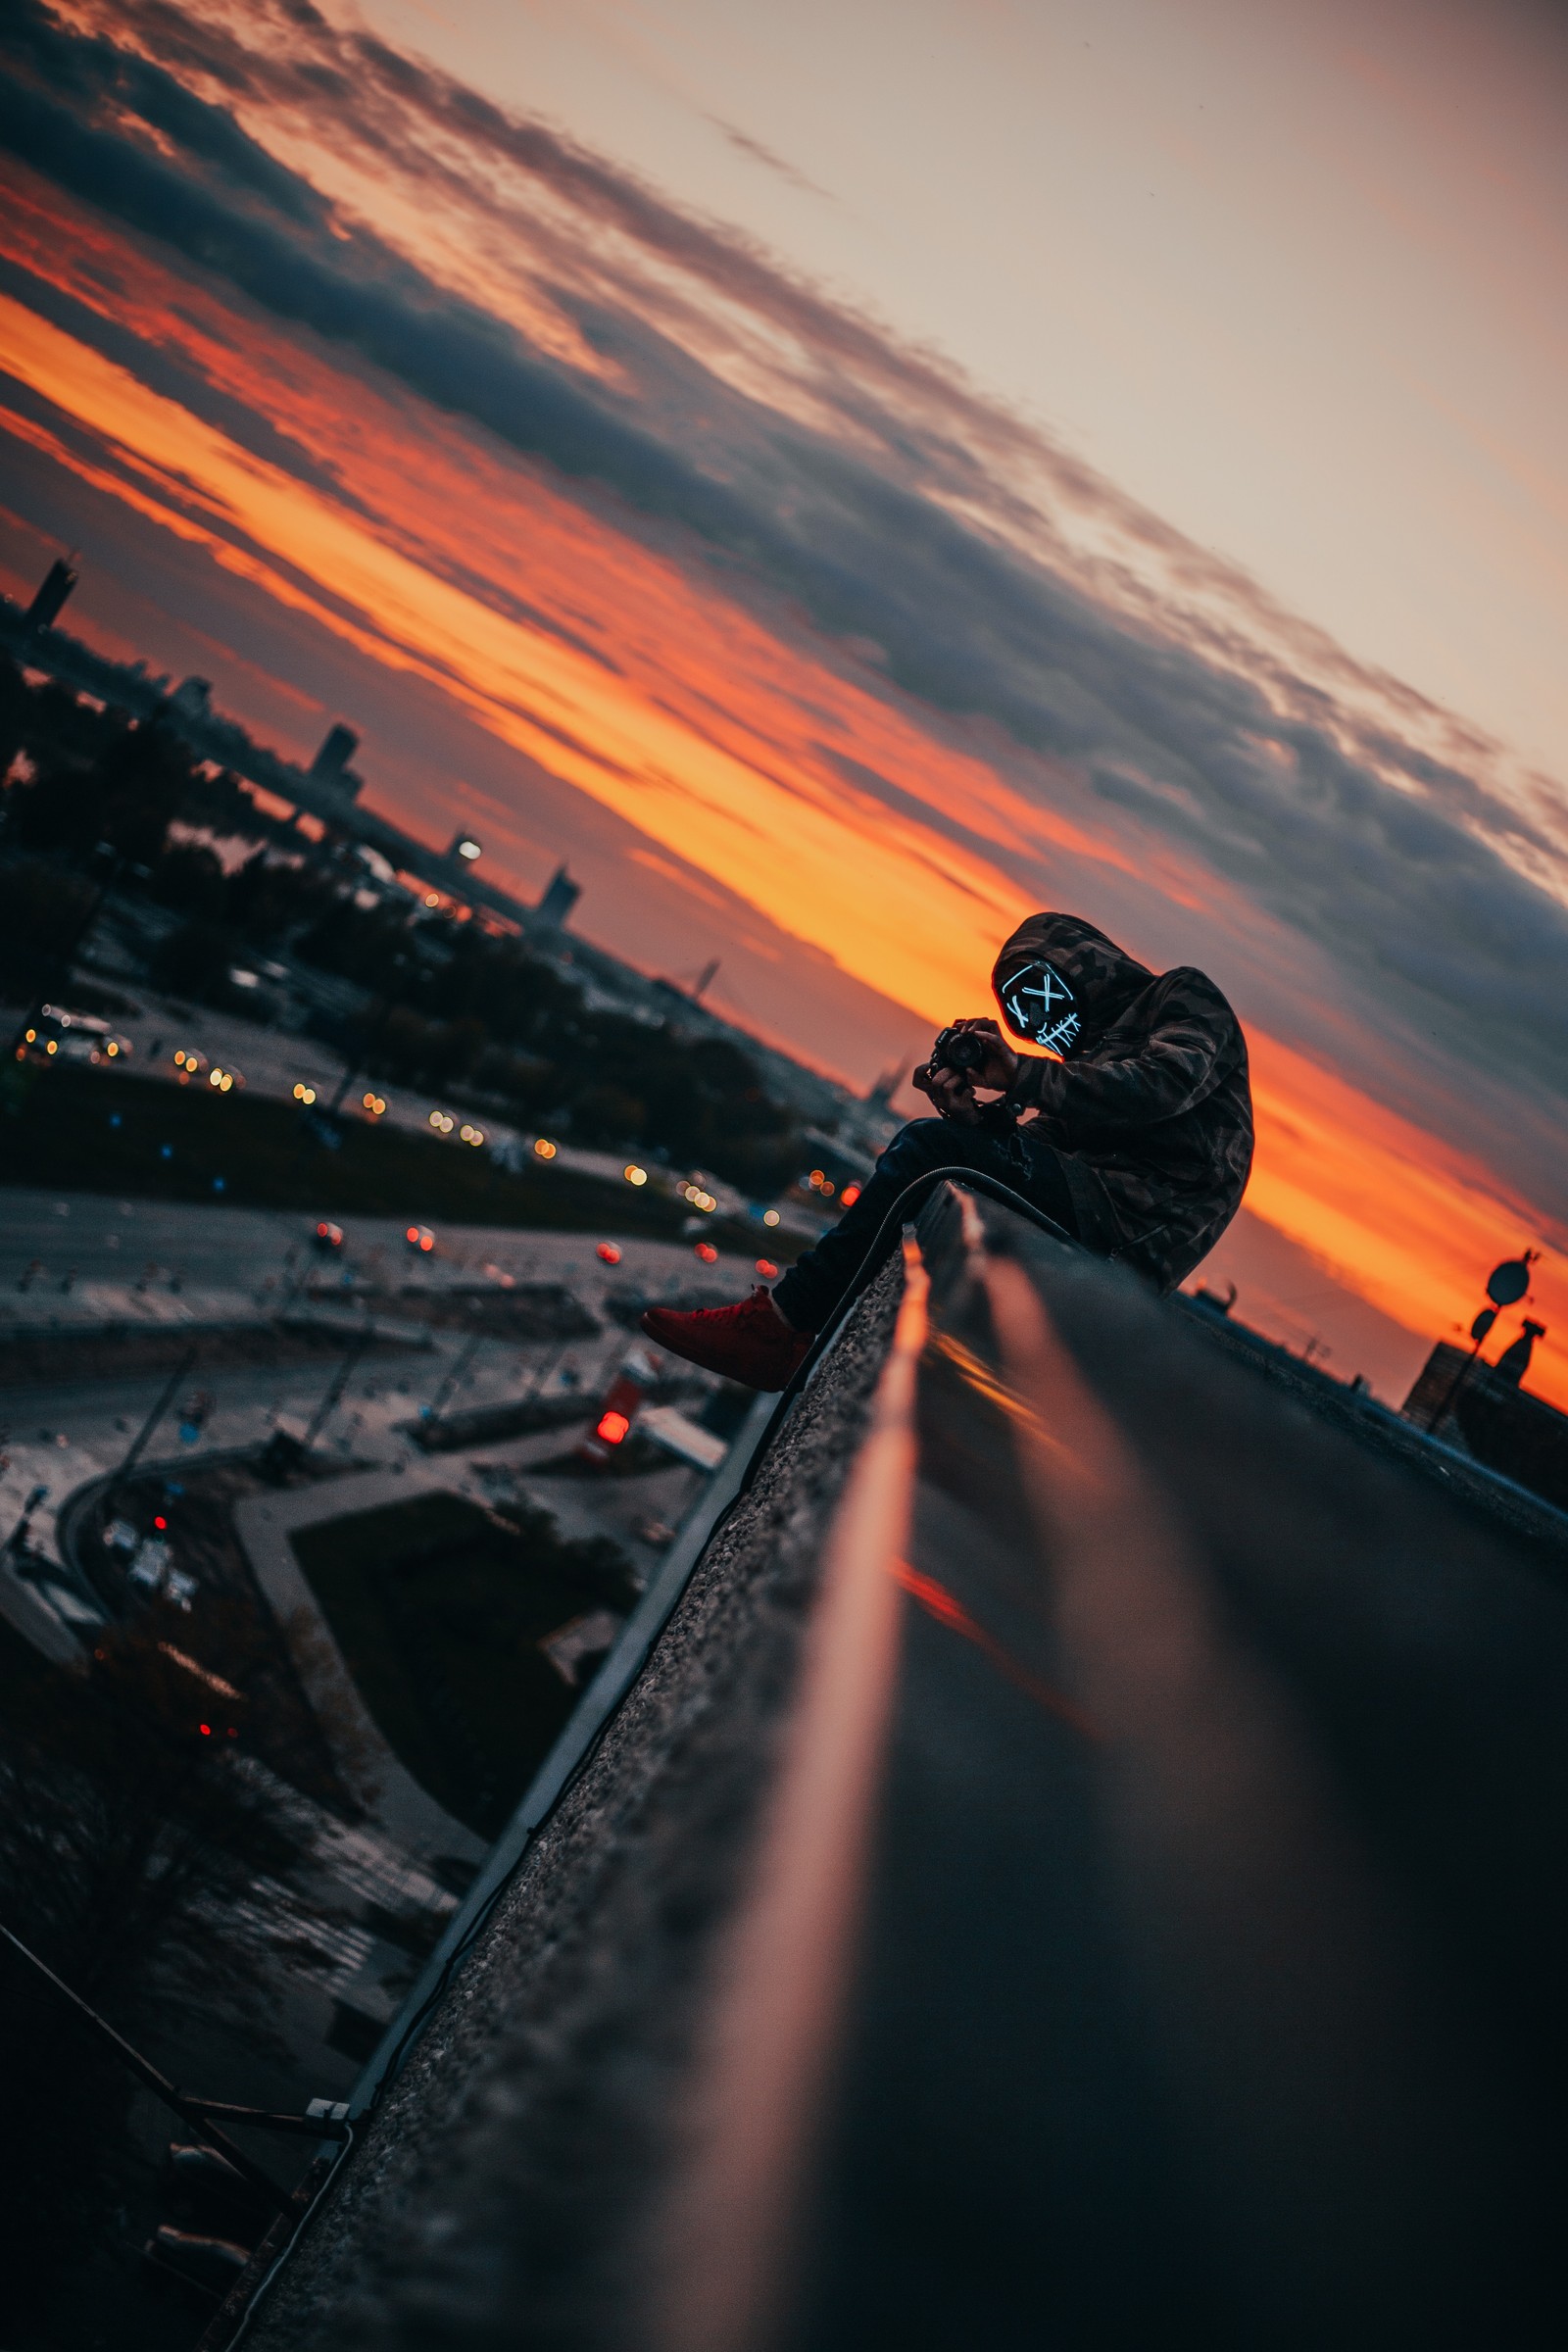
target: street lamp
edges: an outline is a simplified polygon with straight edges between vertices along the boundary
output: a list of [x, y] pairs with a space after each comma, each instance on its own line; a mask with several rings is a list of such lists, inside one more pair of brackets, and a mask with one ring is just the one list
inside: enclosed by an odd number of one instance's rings
[[1482, 1307], [1469, 1326], [1473, 1344], [1470, 1355], [1464, 1359], [1441, 1405], [1428, 1418], [1427, 1429], [1434, 1433], [1452, 1410], [1480, 1355], [1481, 1347], [1493, 1327], [1499, 1309], [1517, 1303], [1529, 1292], [1531, 1266], [1541, 1252], [1528, 1248], [1514, 1260], [1504, 1261], [1492, 1271], [1486, 1286], [1489, 1304]]

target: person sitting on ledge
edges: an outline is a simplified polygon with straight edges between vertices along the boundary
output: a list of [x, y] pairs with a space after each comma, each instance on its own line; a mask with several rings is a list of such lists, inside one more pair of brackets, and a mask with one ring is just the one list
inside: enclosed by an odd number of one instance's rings
[[856, 1202], [770, 1291], [761, 1285], [738, 1304], [693, 1312], [652, 1307], [642, 1318], [643, 1331], [669, 1351], [755, 1390], [783, 1390], [874, 1249], [886, 1255], [942, 1172], [973, 1170], [1008, 1187], [1090, 1251], [1136, 1269], [1163, 1293], [1173, 1290], [1207, 1253], [1237, 1211], [1249, 1176], [1253, 1136], [1246, 1039], [1227, 999], [1203, 973], [1186, 965], [1157, 976], [1086, 921], [1062, 913], [1033, 915], [1006, 941], [993, 969], [993, 989], [1008, 1029], [1044, 1053], [1018, 1055], [991, 1017], [964, 1018], [944, 1031], [913, 1079], [941, 1115], [908, 1123], [889, 1144]]

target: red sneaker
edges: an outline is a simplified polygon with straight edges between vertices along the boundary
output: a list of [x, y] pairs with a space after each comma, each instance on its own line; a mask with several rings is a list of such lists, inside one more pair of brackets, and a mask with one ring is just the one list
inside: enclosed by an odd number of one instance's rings
[[642, 1315], [641, 1328], [663, 1348], [745, 1386], [763, 1392], [782, 1392], [809, 1350], [813, 1335], [791, 1330], [773, 1308], [768, 1288], [759, 1285], [747, 1300], [720, 1308], [681, 1311], [653, 1306]]

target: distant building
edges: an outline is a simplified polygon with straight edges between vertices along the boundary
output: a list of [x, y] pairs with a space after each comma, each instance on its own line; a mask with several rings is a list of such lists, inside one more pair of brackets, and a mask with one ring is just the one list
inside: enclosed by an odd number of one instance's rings
[[359, 747], [360, 739], [354, 730], [339, 721], [331, 727], [315, 756], [308, 772], [311, 781], [344, 792], [351, 799], [359, 791], [362, 780], [350, 770], [348, 763]]
[[1536, 1338], [1543, 1336], [1544, 1326], [1527, 1319], [1518, 1338], [1494, 1366], [1472, 1356], [1468, 1349], [1444, 1342], [1435, 1347], [1401, 1409], [1403, 1417], [1449, 1444], [1456, 1443], [1478, 1461], [1568, 1511], [1568, 1417], [1520, 1387]]
[[564, 927], [581, 896], [581, 887], [569, 878], [566, 866], [564, 862], [558, 869], [534, 910], [536, 918], [540, 923], [555, 928]]
[[172, 708], [181, 716], [196, 722], [206, 722], [213, 717], [211, 681], [193, 675], [182, 681], [170, 698]]
[[24, 621], [28, 631], [40, 631], [52, 626], [77, 583], [78, 574], [74, 568], [63, 560], [56, 559], [25, 612]]

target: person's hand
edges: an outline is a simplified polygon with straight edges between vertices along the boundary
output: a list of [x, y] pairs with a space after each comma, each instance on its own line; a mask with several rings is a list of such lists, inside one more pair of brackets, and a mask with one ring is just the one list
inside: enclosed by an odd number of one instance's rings
[[987, 1059], [980, 1069], [967, 1074], [972, 1084], [1001, 1093], [1006, 1093], [1016, 1079], [1021, 1059], [1005, 1041], [993, 1017], [982, 1016], [961, 1019], [952, 1024], [956, 1029], [981, 1037], [987, 1047]]
[[916, 1068], [912, 1074], [912, 1083], [928, 1096], [943, 1118], [958, 1124], [975, 1125], [980, 1124], [980, 1111], [975, 1100], [969, 1074], [927, 1063]]

